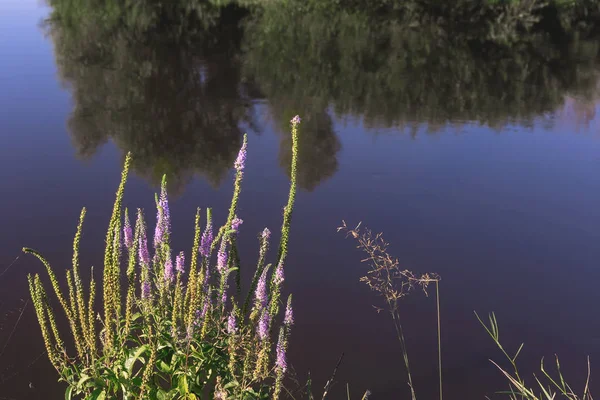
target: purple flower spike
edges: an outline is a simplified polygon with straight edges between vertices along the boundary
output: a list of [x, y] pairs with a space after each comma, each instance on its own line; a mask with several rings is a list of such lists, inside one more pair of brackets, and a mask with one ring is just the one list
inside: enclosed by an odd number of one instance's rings
[[284, 274], [283, 265], [284, 264], [280, 263], [275, 271], [274, 284], [278, 286], [282, 284], [284, 280]]
[[133, 244], [133, 234], [132, 229], [128, 215], [128, 213], [125, 214], [124, 231], [124, 242], [127, 249], [131, 248]]
[[170, 255], [165, 262], [164, 271], [164, 278], [167, 283], [169, 283], [173, 281], [174, 277], [173, 265]]
[[208, 224], [202, 236], [201, 241], [200, 250], [199, 248], [200, 254], [204, 257], [208, 257], [210, 254], [210, 249], [212, 245], [213, 239], [214, 241], [212, 224]]
[[267, 310], [264, 310], [260, 318], [257, 329], [257, 333], [261, 341], [262, 340], [266, 340], [268, 336], [269, 324], [269, 314]]
[[283, 341], [284, 341], [283, 335], [280, 335], [279, 338], [276, 348], [276, 367], [280, 369], [283, 373], [287, 371], [287, 363], [284, 345]]
[[208, 297], [204, 304], [202, 310], [200, 314], [200, 317], [203, 318], [205, 317], [208, 311], [209, 305]]
[[265, 228], [262, 233], [261, 236], [263, 240], [269, 240], [271, 233], [269, 229], [267, 228]]
[[292, 303], [288, 303], [287, 307], [286, 307], [284, 319], [284, 324], [289, 327], [294, 324], [293, 310], [291, 304]]
[[157, 212], [157, 221], [155, 229], [154, 238], [154, 247], [156, 248], [160, 247], [161, 244], [164, 238], [164, 232], [163, 213], [160, 208], [159, 208]]
[[237, 325], [235, 316], [232, 311], [228, 318], [227, 331], [230, 334], [235, 334], [237, 331]]
[[143, 300], [147, 300], [151, 298], [151, 285], [149, 281], [150, 280], [145, 280], [142, 284], [141, 292], [141, 296]]
[[247, 153], [247, 143], [245, 140], [238, 154], [238, 156], [234, 164], [235, 169], [239, 172], [243, 171], [245, 166], [246, 159]]
[[225, 239], [225, 237], [223, 237], [220, 248], [217, 255], [217, 270], [218, 270], [220, 274], [224, 274], [226, 272], [228, 257], [227, 247], [227, 243]]
[[171, 222], [170, 219], [170, 212], [167, 193], [166, 186], [163, 185], [161, 189], [160, 201], [159, 202], [161, 207], [163, 211], [163, 222], [164, 228], [167, 234], [170, 233]]
[[225, 305], [227, 301], [227, 293], [228, 292], [224, 291], [221, 298], [221, 304]]
[[182, 250], [176, 258], [176, 269], [178, 272], [183, 274], [185, 272], [184, 268], [184, 264], [185, 258], [184, 253]]
[[139, 240], [139, 250], [138, 252], [140, 264], [144, 266], [149, 266], [150, 262], [150, 257], [148, 249], [147, 239], [145, 227], [142, 227], [141, 232], [141, 234]]
[[236, 234], [239, 230], [239, 226], [243, 223], [243, 220], [240, 219], [236, 217], [237, 218], [234, 218], [231, 224], [232, 230], [236, 232]]
[[301, 122], [301, 117], [300, 119], [299, 115], [297, 115], [290, 121], [292, 125], [299, 125]]
[[268, 300], [267, 291], [267, 287], [266, 280], [267, 282], [266, 273], [266, 268], [261, 275], [257, 284], [255, 294], [255, 298], [258, 305], [262, 308], [266, 308]]

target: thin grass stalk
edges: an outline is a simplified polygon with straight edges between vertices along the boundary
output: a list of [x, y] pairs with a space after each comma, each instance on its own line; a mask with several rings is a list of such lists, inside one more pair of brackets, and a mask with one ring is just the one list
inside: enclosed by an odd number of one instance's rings
[[392, 311], [392, 315], [397, 334], [401, 347], [403, 358], [407, 373], [408, 382], [411, 392], [411, 399], [416, 400], [416, 396], [412, 380], [412, 376], [409, 363], [408, 354], [402, 327], [396, 308]]
[[439, 286], [439, 280], [435, 280], [436, 290], [436, 300], [437, 322], [437, 328], [438, 360], [439, 382], [439, 399], [443, 400], [443, 391], [442, 368], [442, 364], [441, 341], [441, 322]]

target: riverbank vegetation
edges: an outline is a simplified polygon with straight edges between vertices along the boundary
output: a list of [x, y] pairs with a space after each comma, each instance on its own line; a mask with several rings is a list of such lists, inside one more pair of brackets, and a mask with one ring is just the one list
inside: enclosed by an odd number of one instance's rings
[[[156, 198], [157, 218], [153, 238], [149, 237], [145, 215], [139, 208], [133, 225], [126, 209], [122, 210], [122, 199], [132, 157], [127, 156], [108, 229], [101, 282], [91, 268], [89, 284], [84, 283], [79, 263], [79, 247], [86, 210], [82, 210], [73, 246], [73, 267], [66, 271], [67, 292], [62, 291], [56, 271], [43, 256], [34, 250], [25, 248], [24, 252], [34, 255], [45, 265], [51, 287], [49, 292], [38, 274], [28, 276], [30, 292], [49, 359], [67, 388], [65, 398], [105, 399], [124, 398], [164, 399], [229, 398], [250, 399], [279, 398], [287, 370], [286, 351], [293, 320], [291, 296], [282, 302], [282, 289], [292, 213], [296, 190], [295, 178], [299, 117], [292, 119], [292, 178], [288, 202], [284, 210], [281, 239], [274, 262], [267, 264], [270, 232], [266, 227], [259, 237], [260, 253], [251, 286], [243, 297], [239, 275], [241, 264], [238, 256], [236, 236], [243, 221], [238, 218], [238, 203], [247, 154], [247, 142], [245, 138], [234, 165], [236, 172], [233, 196], [227, 221], [215, 232], [211, 209], [207, 209], [205, 226], [202, 231], [200, 208], [196, 214], [194, 242], [191, 253], [176, 253], [170, 241], [171, 229], [169, 202], [165, 183]], [[60, 315], [64, 314], [71, 336], [66, 339]], [[52, 297], [56, 297], [61, 313], [54, 312]]]

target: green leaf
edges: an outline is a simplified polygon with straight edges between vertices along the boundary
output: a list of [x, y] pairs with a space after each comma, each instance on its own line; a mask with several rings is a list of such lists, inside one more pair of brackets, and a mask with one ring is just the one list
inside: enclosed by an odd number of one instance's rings
[[178, 385], [180, 393], [181, 394], [187, 394], [189, 393], [189, 389], [187, 379], [188, 378], [184, 375], [182, 375], [179, 379]]
[[77, 389], [80, 390], [82, 389], [82, 385], [87, 381], [91, 379], [91, 377], [90, 376], [86, 374], [82, 374], [80, 379], [79, 380], [76, 385]]
[[131, 375], [133, 368], [134, 364], [147, 349], [148, 347], [147, 345], [143, 345], [136, 349], [134, 352], [130, 353], [130, 354], [129, 358], [125, 361], [125, 367], [128, 372], [129, 375]]
[[239, 383], [237, 381], [233, 381], [228, 383], [222, 388], [227, 389], [239, 386]]
[[73, 391], [72, 387], [68, 386], [65, 392], [65, 400], [71, 400], [72, 398], [72, 391]]
[[160, 400], [168, 400], [168, 396], [166, 392], [160, 389], [159, 389], [156, 394], [157, 399]]
[[92, 394], [90, 398], [90, 400], [105, 400], [106, 396], [106, 393], [104, 389], [98, 388]]
[[157, 363], [157, 367], [161, 372], [165, 373], [169, 373], [170, 371], [170, 366], [167, 364], [162, 360], [161, 360]]

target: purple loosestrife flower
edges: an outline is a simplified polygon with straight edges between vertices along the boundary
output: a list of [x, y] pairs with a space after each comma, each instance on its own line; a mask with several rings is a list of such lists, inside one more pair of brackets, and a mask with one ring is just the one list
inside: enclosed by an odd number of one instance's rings
[[202, 309], [200, 314], [200, 318], [205, 318], [208, 311], [209, 305], [210, 304], [209, 301], [208, 296], [205, 301]]
[[237, 218], [234, 218], [231, 224], [231, 227], [234, 232], [237, 233], [239, 232], [239, 227], [243, 222], [244, 221], [240, 219], [236, 217]]
[[210, 253], [211, 246], [214, 239], [213, 234], [213, 230], [212, 223], [211, 223], [206, 226], [206, 227], [201, 239], [201, 244], [199, 249], [200, 253], [204, 258], [209, 257]]
[[157, 221], [155, 229], [154, 238], [154, 245], [155, 249], [159, 247], [160, 247], [161, 244], [165, 235], [164, 234], [163, 212], [161, 208], [159, 207], [158, 206], [157, 215]]
[[224, 234], [222, 241], [221, 240], [221, 245], [217, 255], [217, 270], [218, 270], [220, 274], [224, 274], [226, 271], [228, 258], [228, 254], [227, 243], [225, 235]]
[[171, 257], [169, 256], [166, 261], [164, 267], [164, 278], [167, 283], [169, 283], [173, 281], [174, 277], [173, 265]]
[[284, 319], [284, 323], [288, 328], [292, 325], [294, 324], [293, 310], [291, 304], [291, 302], [288, 302], [285, 312]]
[[292, 125], [299, 125], [301, 122], [301, 117], [300, 119], [299, 115], [297, 115], [290, 121]]
[[263, 310], [258, 323], [257, 332], [259, 339], [263, 341], [267, 339], [268, 335], [269, 328], [270, 322], [269, 314], [267, 310]]
[[123, 227], [124, 233], [124, 242], [127, 249], [131, 248], [133, 244], [133, 233], [128, 214], [127, 212], [125, 215], [124, 229]]
[[185, 272], [184, 265], [185, 258], [184, 253], [182, 250], [176, 258], [176, 269], [178, 272], [183, 274]]
[[284, 275], [283, 264], [281, 263], [279, 263], [278, 267], [277, 267], [275, 272], [274, 283], [276, 286], [280, 286], [283, 282], [285, 278]]
[[237, 331], [237, 325], [235, 316], [232, 311], [228, 318], [227, 331], [230, 335], [235, 334]]
[[170, 233], [171, 222], [170, 217], [170, 212], [167, 193], [166, 186], [162, 186], [161, 193], [159, 203], [162, 209], [163, 213], [163, 222], [165, 233], [168, 234]]
[[287, 362], [286, 357], [285, 342], [284, 344], [285, 339], [282, 331], [279, 336], [279, 339], [276, 348], [276, 367], [280, 369], [284, 374], [287, 370]]
[[263, 240], [269, 240], [271, 233], [269, 229], [268, 228], [264, 228], [263, 232], [262, 232], [261, 236]]
[[143, 300], [147, 300], [151, 299], [151, 285], [148, 278], [142, 283], [141, 294], [141, 296]]
[[222, 296], [221, 297], [221, 304], [225, 305], [227, 300], [227, 293], [226, 288], [223, 292]]
[[268, 303], [267, 284], [267, 269], [265, 268], [259, 279], [255, 292], [255, 297], [257, 305], [262, 309], [266, 308]]
[[247, 154], [247, 143], [245, 140], [243, 144], [239, 151], [238, 156], [234, 164], [235, 169], [239, 172], [243, 171], [245, 167], [246, 158]]
[[149, 266], [150, 264], [150, 256], [149, 254], [147, 241], [146, 232], [145, 228], [142, 228], [141, 234], [139, 240], [139, 252], [138, 250], [140, 264], [143, 266]]

